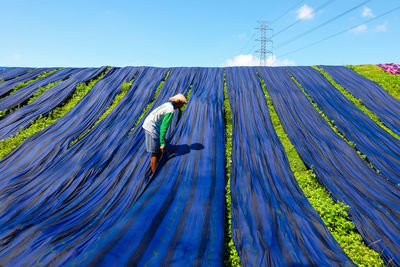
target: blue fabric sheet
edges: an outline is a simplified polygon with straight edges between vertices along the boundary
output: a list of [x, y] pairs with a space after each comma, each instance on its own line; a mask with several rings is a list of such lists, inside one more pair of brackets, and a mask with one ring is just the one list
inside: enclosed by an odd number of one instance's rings
[[12, 91], [12, 89], [22, 82], [26, 82], [33, 79], [36, 79], [37, 77], [45, 72], [55, 70], [55, 68], [41, 68], [39, 69], [32, 70], [32, 71], [13, 79], [0, 83], [0, 97], [2, 97]]
[[25, 74], [29, 72], [28, 71], [34, 70], [34, 68], [16, 67], [10, 67], [0, 72], [0, 80], [8, 81], [17, 77]]
[[[0, 162], [0, 266], [41, 265], [69, 266], [74, 265], [106, 266], [121, 265], [179, 266], [190, 265], [223, 266], [224, 188], [224, 141], [223, 104], [224, 68], [176, 68], [128, 67], [111, 69], [73, 109], [47, 128], [29, 138]], [[287, 74], [286, 69], [276, 68], [228, 68], [227, 73], [229, 95], [234, 119], [232, 179], [233, 234], [243, 265], [263, 264], [278, 265], [352, 265], [301, 192], [291, 172], [281, 144], [273, 129], [264, 96], [254, 71], [258, 71], [266, 83], [273, 103], [286, 132], [302, 158], [336, 200], [343, 201], [351, 207], [349, 212], [357, 228], [370, 246], [382, 254], [387, 264], [399, 264], [400, 231], [399, 227], [400, 191], [384, 177], [375, 173], [343, 140], [334, 133]], [[170, 72], [146, 116], [176, 93], [186, 94], [192, 88], [190, 100], [180, 120], [176, 110], [167, 134], [167, 149], [154, 175], [150, 174], [150, 154], [145, 151], [142, 125], [144, 118], [135, 126], [144, 109], [152, 100], [157, 88], [165, 77]], [[10, 125], [26, 127], [37, 115], [47, 113], [67, 99], [79, 82], [87, 81], [105, 70], [101, 68], [81, 70], [41, 95], [36, 101], [0, 118], [0, 134]], [[125, 96], [110, 113], [80, 140], [70, 147], [71, 142], [91, 128], [121, 90], [122, 83], [133, 79], [133, 83]], [[8, 77], [23, 75], [20, 69], [0, 71]]]
[[13, 94], [6, 97], [0, 99], [0, 111], [13, 109], [19, 105], [23, 105], [23, 103], [33, 96], [36, 91], [41, 87], [45, 87], [49, 84], [55, 82], [64, 80], [70, 76], [82, 70], [77, 68], [66, 68], [57, 71], [50, 75], [29, 84], [23, 87]]
[[265, 81], [275, 109], [286, 133], [302, 159], [314, 172], [321, 183], [330, 193], [333, 198], [350, 206], [349, 214], [357, 229], [368, 245], [381, 254], [386, 263], [393, 265], [400, 263], [400, 190], [390, 182], [370, 168], [368, 164], [360, 158], [353, 148], [337, 135], [315, 109], [298, 86], [289, 76], [285, 68], [259, 68], [261, 78]]
[[[136, 203], [127, 209], [125, 215], [108, 231], [102, 235], [89, 247], [82, 251], [77, 251], [68, 258], [62, 264], [69, 264], [83, 260], [85, 265], [142, 265], [147, 264], [152, 266], [169, 265], [181, 266], [186, 265], [211, 265], [221, 266], [223, 261], [223, 203], [224, 177], [223, 110], [223, 72], [219, 69], [202, 69], [193, 84], [191, 96], [182, 118], [172, 134], [173, 138], [167, 146], [168, 150], [164, 156], [156, 173], [152, 178], [151, 182]], [[139, 128], [137, 133], [133, 133], [141, 136], [140, 150], [144, 152], [143, 131]]]
[[368, 157], [365, 159], [372, 163], [373, 167], [381, 172], [383, 176], [389, 179], [400, 187], [400, 141], [391, 135], [374, 122], [371, 118], [360, 110], [353, 104], [337, 89], [317, 70], [310, 67], [291, 67], [287, 69], [301, 85], [309, 96], [313, 99], [326, 115], [338, 128], [341, 133], [348, 139], [353, 142], [355, 147]]
[[391, 95], [377, 83], [362, 76], [349, 68], [342, 66], [318, 66], [326, 71], [336, 82], [342, 86], [354, 96], [362, 101], [362, 102], [366, 107], [377, 115], [385, 125], [398, 135], [400, 135], [400, 101], [395, 98]]
[[125, 68], [112, 68], [107, 72], [103, 78], [96, 83], [88, 94], [72, 109], [66, 114], [48, 127], [36, 134], [26, 140], [11, 153], [4, 158], [0, 163], [1, 183], [2, 187], [9, 186], [10, 181], [18, 182], [21, 179], [25, 179], [31, 175], [36, 175], [45, 170], [49, 164], [56, 161], [56, 157], [58, 157], [67, 151], [70, 143], [91, 128], [106, 109], [112, 102], [114, 98], [121, 90], [121, 85], [125, 82], [132, 80], [134, 76], [142, 73], [145, 69], [127, 67]]
[[262, 87], [254, 68], [228, 68], [226, 73], [228, 93], [233, 117], [233, 128], [231, 176], [232, 215], [232, 235], [243, 266], [353, 266], [352, 262], [344, 253], [341, 247], [331, 235], [322, 221], [305, 196], [292, 173], [283, 147], [273, 127]]
[[[24, 177], [21, 181], [31, 180], [25, 187], [33, 188], [37, 194], [37, 202], [42, 204], [30, 207], [29, 201], [19, 207], [19, 212], [10, 214], [2, 217], [2, 222], [10, 227], [8, 232], [4, 232], [4, 237], [24, 226], [31, 225], [33, 220], [36, 229], [40, 229], [46, 239], [38, 238], [36, 242], [48, 241], [51, 236], [53, 242], [44, 242], [43, 247], [51, 249], [57, 243], [57, 239], [64, 237], [66, 242], [71, 243], [70, 239], [84, 238], [84, 234], [76, 236], [64, 234], [68, 232], [79, 232], [89, 224], [84, 219], [88, 214], [90, 219], [99, 221], [98, 217], [101, 210], [103, 202], [97, 203], [101, 206], [92, 206], [95, 202], [89, 202], [84, 210], [78, 208], [87, 203], [85, 200], [97, 199], [98, 194], [91, 194], [90, 185], [99, 186], [93, 181], [100, 181], [115, 176], [107, 176], [99, 177], [99, 171], [114, 157], [113, 152], [104, 154], [101, 153], [104, 148], [109, 148], [118, 151], [118, 147], [102, 146], [106, 142], [120, 142], [121, 139], [115, 138], [115, 134], [119, 134], [118, 129], [100, 127], [96, 127], [79, 142], [51, 162], [43, 173], [34, 173], [29, 177]], [[109, 116], [97, 125], [104, 124], [105, 120], [109, 125], [115, 124], [129, 126], [126, 121], [119, 121], [118, 118], [122, 115], [134, 119], [134, 113], [119, 113], [120, 109], [135, 108], [142, 110], [146, 104], [145, 98], [151, 99], [150, 91], [154, 93], [156, 86], [152, 86], [152, 90], [138, 90], [137, 85], [139, 81], [143, 81], [143, 77], [154, 85], [164, 77], [165, 72], [159, 72], [153, 75], [144, 69], [135, 78], [135, 82], [117, 110], [112, 110], [113, 116]], [[26, 245], [24, 250], [31, 253], [24, 260], [30, 262], [29, 265], [35, 262], [31, 257], [44, 252], [38, 247]], [[0, 256], [1, 262], [10, 262], [14, 252], [13, 248], [7, 255]], [[109, 71], [119, 75], [110, 75], [109, 78], [120, 79], [122, 72], [117, 68]], [[108, 135], [100, 135], [95, 129], [108, 129]], [[57, 203], [65, 203], [63, 209], [57, 209]], [[136, 105], [126, 105], [128, 101], [136, 101]], [[104, 186], [113, 186], [118, 179], [112, 183], [105, 183]], [[17, 236], [23, 238], [29, 235], [29, 231], [24, 231], [25, 236]], [[80, 144], [87, 142], [91, 140], [83, 149]], [[123, 72], [132, 74], [128, 67]], [[68, 243], [62, 243], [58, 244], [64, 246]], [[55, 202], [48, 200], [56, 198]], [[22, 262], [17, 257], [16, 262]], [[25, 199], [30, 195], [25, 194]], [[94, 207], [95, 211], [89, 210]], [[130, 96], [141, 96], [131, 98]], [[107, 157], [104, 161], [100, 159]], [[88, 178], [92, 174], [92, 179]], [[80, 181], [76, 185], [75, 181]], [[86, 234], [90, 235], [90, 230]]]
[[0, 140], [8, 138], [13, 135], [14, 135], [22, 129], [29, 127], [33, 121], [39, 117], [40, 115], [45, 116], [56, 107], [60, 105], [70, 97], [79, 83], [87, 82], [101, 74], [105, 70], [105, 66], [100, 68], [91, 68], [85, 69], [72, 76], [68, 79], [56, 85], [42, 94], [30, 104], [19, 109], [2, 117], [0, 121]]
[[[140, 191], [137, 187], [145, 187], [140, 179], [144, 178], [149, 165], [149, 161], [143, 148], [143, 132], [139, 125], [130, 136], [127, 135], [131, 128], [154, 93], [158, 84], [165, 76], [167, 70], [151, 68], [135, 79], [132, 88], [115, 109], [87, 135], [54, 163], [46, 168], [48, 173], [34, 178], [42, 183], [44, 179], [57, 178], [52, 187], [47, 193], [58, 189], [57, 183], [64, 188], [68, 185], [67, 192], [57, 191], [62, 195], [53, 192], [53, 197], [57, 196], [57, 200], [67, 204], [63, 209], [53, 213], [54, 207], [51, 200], [43, 203], [40, 208], [20, 216], [20, 220], [24, 219], [26, 224], [31, 225], [26, 219], [44, 221], [40, 223], [35, 222], [35, 226], [42, 232], [45, 239], [40, 248], [35, 249], [34, 242], [41, 242], [41, 237], [31, 241], [32, 246], [25, 244], [25, 262], [37, 262], [31, 257], [36, 257], [45, 263], [47, 259], [54, 262], [80, 256], [79, 251], [98, 238], [99, 234], [106, 230], [131, 205], [135, 197]], [[171, 78], [175, 77], [172, 83], [165, 82], [170, 86], [171, 91], [160, 93], [156, 103], [161, 99], [165, 100], [175, 91], [182, 90], [181, 86], [185, 86], [188, 90], [192, 74], [188, 69], [177, 71], [178, 77], [172, 71]], [[12, 258], [17, 255], [13, 249], [0, 256], [0, 262], [12, 262]], [[50, 254], [45, 252], [52, 248], [59, 249], [58, 253]], [[15, 258], [16, 262], [21, 262], [21, 258]], [[14, 227], [17, 219], [13, 219]], [[76, 188], [74, 192], [71, 187]], [[105, 217], [100, 217], [103, 213]]]

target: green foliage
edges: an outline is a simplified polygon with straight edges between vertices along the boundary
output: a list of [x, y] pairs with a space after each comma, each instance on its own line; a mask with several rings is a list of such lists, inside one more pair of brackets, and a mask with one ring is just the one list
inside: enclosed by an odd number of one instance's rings
[[4, 110], [0, 112], [0, 117], [1, 117], [14, 111], [18, 109], [31, 103], [35, 100], [43, 93], [51, 88], [61, 82], [62, 81], [59, 81], [51, 83], [44, 87], [39, 87], [38, 89], [32, 97], [28, 99], [29, 100], [25, 103], [23, 103], [10, 110]]
[[[330, 83], [336, 88], [350, 101], [362, 111], [368, 115], [371, 119], [381, 127], [388, 132], [393, 136], [399, 140], [400, 140], [400, 136], [399, 136], [391, 130], [384, 125], [377, 115], [376, 115], [363, 104], [362, 101], [353, 96], [353, 95], [340, 85], [335, 82], [324, 70], [319, 68], [315, 66], [312, 66], [316, 69], [321, 72]], [[399, 91], [400, 89], [400, 78], [399, 81]]]
[[[54, 70], [52, 71], [47, 71], [41, 74], [37, 77], [28, 81], [24, 82], [22, 82], [17, 85], [8, 93], [1, 97], [6, 97], [13, 94], [23, 87], [42, 78], [47, 76], [57, 71], [58, 70]], [[30, 72], [33, 70], [29, 71]]]
[[160, 90], [163, 86], [166, 80], [170, 74], [170, 72], [169, 70], [165, 77], [160, 83], [157, 88], [155, 93], [152, 99], [149, 104], [145, 107], [141, 115], [137, 121], [136, 122], [133, 128], [130, 130], [129, 135], [130, 135], [140, 122], [143, 118], [145, 114], [146, 114], [153, 104]]
[[225, 204], [226, 210], [225, 210], [224, 249], [225, 247], [224, 260], [225, 266], [240, 266], [240, 259], [237, 252], [232, 236], [231, 221], [232, 221], [231, 214], [231, 204], [230, 175], [231, 166], [232, 136], [232, 116], [228, 96], [227, 91], [226, 76], [224, 73], [224, 112], [225, 134], [225, 145], [226, 149], [225, 160]]
[[320, 216], [333, 236], [338, 242], [351, 260], [359, 266], [385, 266], [378, 253], [371, 249], [364, 243], [362, 238], [357, 231], [347, 212], [349, 207], [340, 202], [336, 203], [322, 185], [318, 181], [312, 169], [308, 169], [298, 154], [293, 145], [290, 141], [285, 132], [268, 94], [266, 84], [260, 78], [266, 99], [274, 128], [282, 143], [286, 152], [290, 165], [292, 171], [300, 187], [303, 191], [308, 200]]
[[292, 80], [296, 83], [303, 92], [310, 102], [318, 112], [331, 127], [332, 130], [350, 145], [365, 162], [368, 163], [371, 168], [378, 173], [380, 173], [380, 171], [375, 168], [372, 164], [372, 163], [368, 161], [367, 156], [357, 149], [353, 142], [348, 139], [343, 133], [341, 133], [337, 126], [334, 120], [330, 120], [326, 115], [319, 107], [315, 101], [310, 97], [299, 82], [292, 76], [291, 75]]
[[359, 74], [369, 79], [374, 81], [384, 88], [387, 92], [400, 101], [400, 75], [393, 74], [383, 71], [379, 66], [373, 65], [348, 65], [347, 67], [351, 68]]
[[[186, 109], [187, 103], [186, 104], [185, 103], [179, 111], [178, 116], [178, 122], [182, 116], [185, 109]], [[191, 95], [191, 91], [193, 84], [191, 84], [189, 88], [188, 92], [186, 96], [187, 101], [188, 101]]]
[[31, 136], [44, 129], [56, 121], [63, 116], [69, 111], [91, 90], [95, 83], [103, 77], [110, 67], [108, 67], [102, 74], [87, 83], [81, 83], [77, 85], [73, 94], [65, 101], [63, 105], [57, 107], [51, 111], [48, 115], [44, 116], [40, 116], [27, 128], [23, 130], [22, 129], [15, 135], [5, 140], [0, 140], [0, 159], [4, 158], [8, 154], [13, 150], [25, 140]]
[[72, 141], [69, 147], [73, 146], [74, 144], [80, 140], [85, 136], [91, 131], [92, 131], [95, 126], [100, 122], [112, 111], [128, 92], [131, 85], [134, 79], [134, 77], [130, 82], [126, 82], [121, 85], [121, 92], [115, 96], [115, 97], [112, 103], [106, 110], [99, 118], [93, 126], [83, 134], [76, 139]]

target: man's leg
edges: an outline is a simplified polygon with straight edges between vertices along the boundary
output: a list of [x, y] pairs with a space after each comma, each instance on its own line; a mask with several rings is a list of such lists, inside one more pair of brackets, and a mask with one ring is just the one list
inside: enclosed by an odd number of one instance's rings
[[151, 160], [151, 170], [153, 174], [154, 172], [156, 167], [160, 159], [161, 155], [161, 153], [152, 153]]

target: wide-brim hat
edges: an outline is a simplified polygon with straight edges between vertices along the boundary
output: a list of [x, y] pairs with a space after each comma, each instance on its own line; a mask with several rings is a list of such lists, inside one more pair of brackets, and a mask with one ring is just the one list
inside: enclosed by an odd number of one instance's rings
[[187, 101], [186, 97], [182, 94], [178, 94], [174, 96], [169, 98], [170, 101], [177, 103], [181, 103], [186, 104], [187, 102]]

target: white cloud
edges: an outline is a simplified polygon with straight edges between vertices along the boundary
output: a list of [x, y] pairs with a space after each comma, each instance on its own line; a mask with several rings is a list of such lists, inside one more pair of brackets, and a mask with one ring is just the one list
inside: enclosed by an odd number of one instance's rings
[[277, 56], [269, 56], [271, 57], [267, 58], [267, 66], [294, 66], [295, 64], [295, 62], [287, 59], [280, 60], [275, 57]]
[[361, 25], [356, 27], [350, 30], [350, 32], [352, 32], [356, 34], [359, 34], [367, 30], [367, 26], [364, 24]]
[[297, 12], [297, 19], [304, 20], [312, 19], [314, 16], [314, 12], [313, 8], [307, 5], [303, 5], [303, 6], [299, 8], [296, 12]]
[[380, 32], [385, 32], [389, 29], [387, 27], [388, 23], [387, 20], [386, 22], [380, 25], [376, 26], [375, 31]]
[[375, 16], [370, 8], [364, 7], [362, 14], [363, 17], [375, 17]]
[[250, 54], [246, 55], [239, 55], [235, 57], [232, 59], [228, 59], [224, 65], [225, 66], [255, 66], [259, 65], [259, 59], [256, 57]]
[[[259, 66], [260, 64], [260, 59], [257, 57], [251, 54], [246, 54], [248, 55], [239, 55], [235, 57], [233, 59], [229, 59], [222, 65], [225, 66]], [[277, 59], [276, 56], [271, 56], [267, 58], [266, 63], [267, 66], [292, 66], [296, 64], [294, 62], [287, 59], [281, 60]]]
[[235, 36], [239, 39], [244, 39], [248, 36], [247, 35], [242, 33], [243, 34], [238, 34]]

